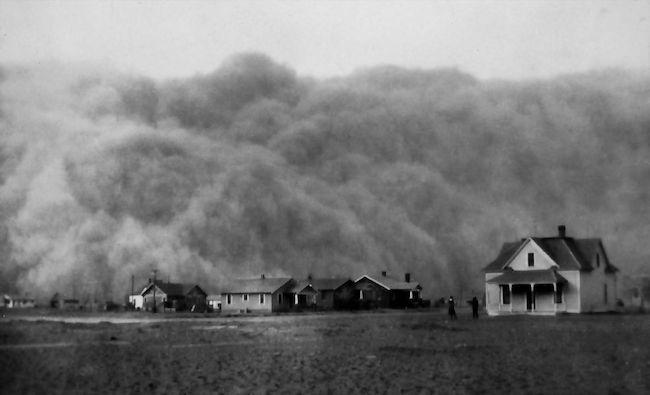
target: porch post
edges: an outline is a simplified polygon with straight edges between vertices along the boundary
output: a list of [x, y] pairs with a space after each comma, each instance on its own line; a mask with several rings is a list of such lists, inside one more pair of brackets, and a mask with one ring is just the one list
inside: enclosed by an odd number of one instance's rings
[[553, 299], [554, 313], [558, 312], [557, 311], [557, 285], [554, 281], [553, 286]]
[[531, 288], [531, 311], [534, 312], [535, 312], [535, 300], [534, 287], [534, 283], [532, 283], [530, 284]]
[[509, 312], [512, 313], [513, 298], [512, 289], [512, 284], [510, 283], [508, 284], [509, 288]]

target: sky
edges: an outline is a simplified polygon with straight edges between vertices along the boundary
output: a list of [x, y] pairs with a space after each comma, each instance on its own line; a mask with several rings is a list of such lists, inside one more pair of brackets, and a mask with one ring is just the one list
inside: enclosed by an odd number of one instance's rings
[[233, 54], [252, 51], [265, 53], [278, 62], [289, 65], [300, 74], [322, 78], [343, 75], [362, 68], [388, 64], [411, 68], [455, 67], [484, 79], [529, 79], [605, 68], [650, 69], [650, 1], [329, 1], [205, 1], [199, 2], [125, 1], [18, 1], [0, 0], [0, 61], [4, 63], [27, 63], [49, 61], [97, 62], [159, 79], [187, 77], [199, 73], [209, 73]]

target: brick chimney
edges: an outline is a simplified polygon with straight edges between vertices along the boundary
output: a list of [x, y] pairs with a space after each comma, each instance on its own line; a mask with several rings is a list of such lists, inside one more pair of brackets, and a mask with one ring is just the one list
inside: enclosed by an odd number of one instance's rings
[[382, 271], [381, 273], [382, 277], [386, 277], [387, 273], [386, 271]]
[[410, 273], [405, 273], [404, 278], [406, 283], [410, 283], [410, 277], [411, 279]]
[[564, 225], [559, 225], [558, 228], [558, 234], [560, 238], [565, 238], [566, 236], [566, 226]]
[[265, 274], [261, 274], [261, 279], [265, 279]]

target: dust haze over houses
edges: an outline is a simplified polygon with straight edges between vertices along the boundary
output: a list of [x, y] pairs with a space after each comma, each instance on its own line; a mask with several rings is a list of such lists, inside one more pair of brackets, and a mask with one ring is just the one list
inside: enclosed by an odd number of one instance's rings
[[1, 2], [0, 7], [0, 211], [0, 288], [43, 295], [72, 287], [116, 300], [128, 291], [131, 275], [146, 279], [154, 266], [174, 280], [189, 282], [212, 278], [218, 285], [228, 278], [262, 274], [281, 276], [351, 276], [382, 271], [414, 273], [432, 296], [484, 287], [481, 269], [494, 258], [501, 243], [536, 233], [551, 233], [558, 223], [566, 223], [577, 237], [603, 237], [611, 260], [624, 274], [649, 275], [650, 99], [650, 6], [646, 2], [499, 3], [482, 4], [422, 3], [314, 3], [309, 6], [291, 3], [158, 4]]

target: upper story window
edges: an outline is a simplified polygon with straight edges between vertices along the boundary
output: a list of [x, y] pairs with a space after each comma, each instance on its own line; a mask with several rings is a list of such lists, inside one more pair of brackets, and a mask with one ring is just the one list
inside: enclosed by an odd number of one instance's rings
[[533, 267], [534, 265], [534, 253], [528, 253], [528, 267]]

